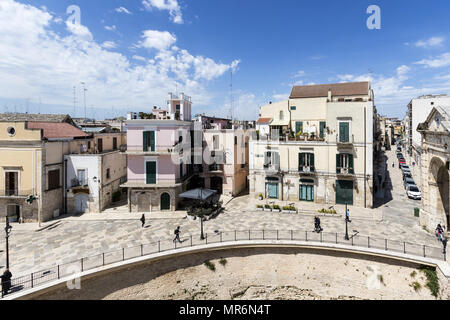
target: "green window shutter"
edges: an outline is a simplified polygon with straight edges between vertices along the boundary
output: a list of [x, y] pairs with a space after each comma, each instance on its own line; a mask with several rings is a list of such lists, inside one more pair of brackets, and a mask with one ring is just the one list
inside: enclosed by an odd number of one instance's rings
[[336, 172], [339, 173], [340, 173], [341, 164], [340, 161], [340, 154], [336, 154]]
[[320, 138], [324, 138], [324, 134], [326, 123], [324, 122], [320, 122]]
[[144, 152], [148, 151], [148, 132], [144, 131], [143, 134], [143, 151], [146, 151]]
[[154, 153], [155, 149], [155, 133], [154, 131], [150, 131], [149, 133], [150, 137], [150, 145], [151, 151], [153, 151]]
[[149, 184], [156, 184], [156, 162], [150, 162], [150, 161], [146, 163], [146, 183]]
[[299, 153], [299, 167], [305, 166], [304, 165], [304, 155], [303, 153]]
[[315, 159], [314, 154], [309, 154], [309, 160], [310, 166], [314, 167], [315, 166], [314, 161]]
[[340, 137], [340, 142], [349, 142], [349, 123], [347, 122], [341, 122], [339, 127], [340, 127], [339, 133]]
[[299, 132], [303, 132], [303, 122], [296, 122], [296, 134]]

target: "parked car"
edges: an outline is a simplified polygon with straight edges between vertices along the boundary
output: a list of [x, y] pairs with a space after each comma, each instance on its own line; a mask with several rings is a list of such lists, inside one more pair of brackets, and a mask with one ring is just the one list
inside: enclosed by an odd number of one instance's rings
[[413, 179], [412, 178], [411, 172], [407, 172], [403, 171], [403, 180], [407, 179], [405, 178], [409, 178]]
[[397, 158], [404, 158], [402, 153], [400, 152], [397, 153]]
[[420, 200], [421, 198], [421, 193], [418, 187], [414, 185], [408, 185], [406, 189], [407, 194], [408, 198], [416, 200]]
[[406, 165], [406, 161], [403, 159], [399, 159], [399, 169], [401, 169], [402, 165]]
[[409, 185], [413, 185], [417, 186], [416, 185], [413, 179], [411, 178], [405, 178], [404, 180], [404, 184], [405, 190], [408, 186]]

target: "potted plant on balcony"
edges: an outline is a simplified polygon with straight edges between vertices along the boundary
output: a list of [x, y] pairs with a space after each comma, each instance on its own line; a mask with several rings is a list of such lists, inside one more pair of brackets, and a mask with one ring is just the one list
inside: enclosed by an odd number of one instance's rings
[[259, 200], [263, 200], [263, 195], [264, 194], [260, 193], [259, 192], [258, 197]]
[[264, 205], [256, 205], [256, 210], [259, 211], [264, 211], [263, 206]]
[[272, 207], [268, 204], [265, 204], [264, 207], [264, 211], [272, 211]]
[[279, 212], [277, 213], [281, 212], [280, 207], [279, 205], [274, 205], [272, 211], [275, 212]]

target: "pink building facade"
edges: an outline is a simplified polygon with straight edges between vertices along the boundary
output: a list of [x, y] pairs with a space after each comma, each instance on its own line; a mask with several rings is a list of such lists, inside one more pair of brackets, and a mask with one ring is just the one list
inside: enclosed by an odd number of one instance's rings
[[169, 119], [165, 120], [132, 119], [127, 121], [127, 152], [128, 182], [121, 187], [126, 187], [128, 191], [128, 204], [130, 212], [176, 211], [178, 204], [179, 194], [186, 191], [193, 174], [192, 163], [188, 152], [183, 152], [180, 147], [189, 139], [193, 125], [191, 121], [179, 120], [190, 118], [190, 111], [191, 105], [190, 98], [183, 95], [183, 101], [170, 94]]

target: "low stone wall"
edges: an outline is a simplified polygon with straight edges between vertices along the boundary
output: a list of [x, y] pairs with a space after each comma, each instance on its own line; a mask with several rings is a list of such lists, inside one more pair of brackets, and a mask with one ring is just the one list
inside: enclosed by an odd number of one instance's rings
[[[336, 251], [331, 248], [286, 247], [273, 245], [260, 247], [213, 247], [164, 256], [160, 255], [148, 260], [142, 260], [129, 264], [117, 265], [113, 268], [97, 270], [95, 273], [83, 275], [81, 282], [81, 290], [68, 290], [64, 281], [21, 298], [28, 299], [155, 299], [190, 299], [200, 293], [190, 292], [191, 296], [184, 294], [197, 285], [193, 280], [200, 280], [202, 287], [209, 287], [214, 294], [206, 295], [202, 288], [203, 296], [196, 297], [202, 299], [229, 299], [239, 290], [260, 287], [257, 290], [266, 292], [266, 296], [244, 296], [244, 298], [274, 298], [272, 294], [288, 289], [285, 293], [286, 297], [276, 295], [275, 298], [285, 298], [302, 299], [305, 292], [309, 298], [338, 299], [434, 299], [425, 285], [423, 276], [412, 275], [422, 263], [397, 259], [375, 255], [368, 255], [361, 252]], [[373, 290], [367, 287], [367, 275], [372, 269], [380, 269], [382, 286]], [[438, 267], [437, 272], [441, 287], [441, 299], [450, 299], [450, 278], [446, 277]], [[203, 265], [206, 260], [214, 261], [218, 272], [212, 272]], [[410, 285], [415, 281], [421, 282], [422, 290], [414, 291]], [[219, 261], [224, 258], [230, 261], [229, 268], [220, 265]], [[228, 287], [227, 291], [223, 291], [221, 287]], [[173, 294], [179, 289], [178, 296]]]

